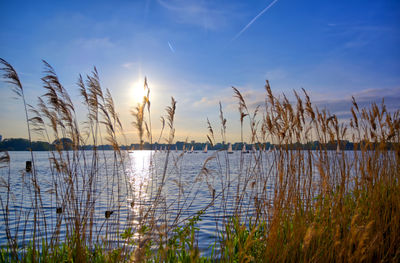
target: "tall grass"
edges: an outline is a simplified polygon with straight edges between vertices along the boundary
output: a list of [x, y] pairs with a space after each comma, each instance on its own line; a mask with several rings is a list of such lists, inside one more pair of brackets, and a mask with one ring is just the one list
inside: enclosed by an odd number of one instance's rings
[[[298, 102], [293, 106], [284, 95], [282, 100], [274, 96], [267, 81], [266, 85], [267, 99], [261, 123], [260, 136], [254, 128], [254, 117], [250, 117], [251, 138], [263, 138], [266, 133], [269, 140], [276, 143], [273, 153], [272, 163], [274, 168], [265, 173], [263, 171], [264, 160], [262, 154], [255, 154], [254, 174], [245, 174], [244, 184], [239, 194], [249, 193], [248, 187], [261, 187], [261, 191], [254, 196], [254, 205], [257, 211], [252, 217], [252, 223], [234, 221], [228, 224], [237, 236], [246, 233], [247, 237], [244, 241], [233, 239], [227, 234], [222, 235], [221, 249], [224, 259], [230, 260], [239, 256], [239, 260], [272, 261], [313, 261], [318, 262], [341, 261], [398, 261], [400, 254], [399, 237], [399, 174], [399, 131], [400, 123], [398, 110], [391, 113], [387, 111], [383, 102], [381, 106], [372, 103], [369, 109], [359, 109], [353, 97], [352, 117], [348, 126], [343, 122], [339, 122], [336, 116], [312, 106], [309, 96], [304, 90], [304, 101], [295, 93]], [[350, 137], [356, 144], [353, 152], [341, 151], [329, 151], [326, 145], [330, 142], [339, 143]], [[292, 150], [290, 145], [296, 143], [306, 143], [317, 139], [320, 143], [318, 151]], [[270, 197], [263, 187], [268, 184], [268, 180], [272, 180], [273, 193]], [[235, 93], [239, 100], [239, 108], [244, 108], [245, 102], [236, 88]], [[259, 252], [253, 254], [254, 249]]]
[[[310, 97], [304, 90], [302, 96], [295, 92], [296, 102], [290, 102], [285, 95], [278, 97], [273, 94], [267, 80], [265, 104], [254, 109], [250, 108], [238, 89], [232, 88], [238, 103], [241, 141], [260, 148], [249, 154], [241, 153], [236, 165], [225, 151], [216, 151], [207, 158], [190, 185], [185, 185], [180, 169], [185, 154], [172, 155], [170, 149], [175, 137], [174, 123], [177, 103], [173, 97], [166, 111], [166, 116], [161, 117], [162, 129], [158, 142], [164, 138], [169, 146], [161, 164], [150, 156], [148, 173], [152, 183], [135, 185], [128, 173], [131, 160], [121, 147], [117, 137], [124, 132], [110, 92], [103, 89], [96, 69], [84, 78], [80, 75], [77, 83], [87, 114], [82, 123], [77, 115], [75, 105], [60, 82], [54, 69], [44, 60], [45, 71], [42, 80], [45, 92], [35, 107], [27, 104], [21, 82], [15, 69], [5, 60], [1, 60], [3, 76], [23, 102], [30, 142], [34, 131], [50, 141], [69, 137], [72, 141], [68, 152], [60, 145], [48, 153], [51, 170], [51, 182], [45, 182], [35, 164], [35, 156], [31, 151], [32, 173], [21, 173], [22, 186], [20, 194], [13, 198], [11, 178], [18, 175], [11, 174], [9, 154], [4, 151], [0, 157], [1, 167], [7, 176], [1, 178], [1, 186], [7, 194], [1, 195], [2, 212], [8, 244], [1, 252], [1, 261], [50, 262], [118, 262], [122, 261], [205, 262], [209, 261], [238, 262], [398, 262], [400, 258], [400, 111], [389, 112], [384, 105], [371, 104], [369, 108], [359, 108], [355, 99], [350, 109], [352, 116], [348, 121], [340, 120], [333, 114], [312, 105]], [[141, 145], [147, 140], [153, 143], [151, 116], [150, 89], [145, 78], [144, 88], [147, 92], [142, 102], [133, 108], [133, 126], [137, 131]], [[202, 255], [198, 247], [198, 227], [203, 215], [215, 216], [216, 236], [211, 253]], [[226, 142], [227, 128], [222, 105], [220, 104], [220, 135], [216, 134], [208, 120], [208, 139], [212, 146], [219, 138]], [[208, 187], [210, 198], [197, 213], [188, 214], [199, 192], [199, 187]], [[57, 222], [52, 223], [43, 201], [44, 194], [53, 197]], [[172, 179], [179, 192], [177, 200], [169, 200], [165, 184]], [[319, 141], [318, 150], [306, 150], [293, 146]], [[345, 139], [355, 143], [354, 151], [343, 151]], [[104, 218], [99, 221], [97, 208], [100, 202], [105, 204]], [[112, 156], [97, 147], [106, 143], [113, 146]], [[101, 189], [100, 181], [105, 179], [109, 186], [108, 193]], [[125, 218], [121, 218], [127, 205], [132, 209]], [[339, 146], [339, 151], [329, 151], [331, 143]], [[26, 199], [30, 201], [30, 209], [21, 208]], [[86, 144], [95, 145], [92, 151], [83, 150]], [[244, 126], [248, 120], [249, 134], [244, 135]], [[267, 142], [272, 142], [275, 147], [264, 150]], [[143, 203], [142, 187], [148, 195]], [[42, 190], [45, 184], [50, 184], [46, 194]], [[31, 239], [30, 243], [25, 242], [26, 233]], [[170, 131], [163, 136], [164, 128]], [[34, 227], [28, 228], [28, 221]]]

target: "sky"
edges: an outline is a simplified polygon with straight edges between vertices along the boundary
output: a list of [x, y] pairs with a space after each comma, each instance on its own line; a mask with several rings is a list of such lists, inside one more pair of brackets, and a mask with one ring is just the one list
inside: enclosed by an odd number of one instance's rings
[[[94, 66], [98, 69], [102, 86], [110, 90], [123, 123], [128, 143], [138, 141], [136, 132], [131, 124], [133, 118], [129, 113], [141, 98], [143, 81], [146, 76], [151, 90], [150, 95], [154, 136], [158, 136], [160, 126], [159, 117], [163, 116], [172, 96], [177, 100], [176, 125], [176, 140], [206, 141], [208, 117], [215, 130], [219, 130], [219, 102], [221, 102], [227, 121], [228, 141], [240, 141], [240, 125], [237, 101], [233, 96], [232, 85], [241, 91], [249, 105], [263, 104], [265, 96], [265, 80], [269, 79], [273, 93], [278, 95], [283, 93], [293, 99], [293, 90], [306, 89], [315, 104], [322, 108], [326, 108], [340, 117], [349, 118], [350, 100], [353, 95], [363, 106], [384, 98], [389, 110], [400, 109], [400, 0], [312, 0], [304, 1], [282, 0], [246, 1], [170, 0], [118, 1], [10, 1], [0, 0], [1, 15], [0, 20], [0, 57], [12, 64], [19, 74], [29, 103], [33, 105], [44, 92], [40, 78], [44, 75], [42, 58], [52, 65], [77, 106], [79, 121], [85, 121], [85, 112], [79, 105], [81, 100], [76, 84], [79, 74], [90, 74]], [[5, 83], [0, 82], [0, 133], [4, 138], [27, 137], [23, 107]]]

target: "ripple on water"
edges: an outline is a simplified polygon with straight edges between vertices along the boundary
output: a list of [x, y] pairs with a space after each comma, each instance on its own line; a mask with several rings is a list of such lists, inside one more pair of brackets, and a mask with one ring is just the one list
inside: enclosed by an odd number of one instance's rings
[[[116, 230], [131, 227], [137, 228], [148, 210], [154, 210], [159, 227], [167, 220], [168, 224], [176, 223], [195, 215], [199, 211], [207, 209], [197, 224], [200, 230], [198, 232], [199, 248], [203, 251], [209, 251], [210, 247], [215, 241], [221, 228], [221, 223], [232, 215], [237, 201], [236, 184], [239, 177], [245, 178], [244, 174], [249, 175], [247, 167], [242, 167], [242, 172], [240, 176], [240, 159], [245, 158], [244, 164], [252, 165], [252, 153], [242, 156], [239, 152], [228, 156], [221, 152], [218, 161], [214, 159], [207, 163], [208, 174], [200, 173], [205, 160], [216, 152], [210, 151], [206, 154], [186, 154], [182, 156], [178, 153], [171, 152], [164, 183], [161, 201], [155, 205], [154, 200], [158, 193], [158, 187], [162, 182], [166, 153], [146, 151], [137, 151], [130, 153], [123, 166], [113, 167], [113, 152], [104, 151], [99, 159], [96, 181], [95, 202], [87, 202], [85, 189], [81, 189], [88, 181], [78, 180], [74, 186], [80, 188], [76, 192], [80, 201], [74, 205], [78, 208], [80, 215], [89, 214], [89, 210], [94, 206], [93, 235], [94, 240], [108, 233], [115, 236]], [[32, 239], [33, 221], [32, 199], [33, 195], [30, 175], [24, 172], [25, 161], [30, 159], [30, 152], [10, 152], [10, 181], [13, 196], [9, 198], [9, 227], [12, 235], [18, 232], [20, 244], [24, 244]], [[42, 208], [39, 219], [46, 220], [46, 225], [41, 224], [39, 237], [51, 236], [57, 223], [57, 219], [62, 218], [58, 235], [62, 240], [68, 233], [67, 223], [75, 220], [73, 213], [66, 213], [66, 206], [72, 207], [72, 203], [63, 203], [61, 198], [55, 196], [54, 185], [54, 179], [59, 186], [63, 183], [61, 175], [55, 173], [51, 166], [48, 152], [34, 152], [37, 174], [41, 191], [41, 204]], [[242, 197], [242, 216], [245, 217], [255, 213], [252, 197], [252, 190], [248, 190]], [[0, 217], [0, 245], [6, 244], [7, 240], [4, 217]], [[88, 167], [80, 166], [80, 171], [90, 171], [91, 157], [91, 151], [85, 151]], [[7, 178], [8, 174], [4, 169], [0, 169], [0, 174], [3, 178]], [[69, 191], [65, 186], [57, 190], [65, 194]], [[227, 172], [225, 158], [229, 158], [230, 168]], [[7, 199], [6, 192], [2, 191], [1, 195], [2, 201]], [[105, 218], [106, 211], [113, 211], [109, 218]], [[108, 239], [116, 244], [120, 244], [121, 240]], [[267, 185], [266, 189], [272, 193], [272, 185]], [[59, 207], [63, 208], [61, 214], [56, 212]], [[215, 197], [213, 202], [213, 193], [215, 189]]]

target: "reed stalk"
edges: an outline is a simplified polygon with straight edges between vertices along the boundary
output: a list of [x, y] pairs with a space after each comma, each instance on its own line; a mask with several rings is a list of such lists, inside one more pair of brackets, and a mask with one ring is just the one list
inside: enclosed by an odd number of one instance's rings
[[[7, 244], [0, 252], [1, 261], [12, 262], [213, 262], [398, 262], [400, 256], [400, 110], [388, 111], [384, 102], [361, 109], [353, 97], [350, 120], [342, 120], [327, 110], [314, 107], [306, 91], [301, 95], [294, 91], [295, 101], [291, 102], [285, 95], [275, 96], [267, 80], [265, 87], [265, 104], [254, 108], [249, 107], [239, 89], [233, 88], [234, 97], [238, 100], [240, 135], [242, 143], [248, 142], [255, 150], [248, 154], [238, 152], [236, 159], [223, 150], [216, 151], [206, 157], [197, 175], [188, 180], [184, 172], [186, 153], [174, 154], [171, 150], [175, 137], [176, 102], [173, 97], [162, 118], [162, 130], [157, 141], [164, 140], [168, 146], [165, 155], [151, 154], [147, 175], [151, 182], [140, 182], [133, 166], [136, 157], [123, 150], [118, 138], [124, 131], [110, 91], [103, 89], [96, 67], [87, 77], [79, 76], [77, 83], [87, 115], [82, 119], [78, 118], [75, 105], [52, 67], [45, 60], [42, 80], [44, 95], [39, 98], [37, 106], [33, 107], [26, 102], [23, 87], [15, 69], [1, 58], [3, 78], [22, 100], [30, 141], [33, 132], [55, 145], [48, 153], [50, 180], [45, 180], [44, 170], [37, 166], [35, 153], [31, 151], [32, 171], [12, 175], [9, 152], [2, 152], [0, 156], [1, 190], [0, 200]], [[134, 107], [132, 114], [142, 149], [146, 139], [153, 143], [150, 103], [150, 89], [145, 78], [144, 88], [148, 91], [142, 102]], [[212, 251], [200, 251], [198, 244], [202, 218], [213, 217], [216, 230]], [[226, 141], [228, 131], [222, 105], [220, 104], [220, 138], [215, 134], [211, 122], [207, 119], [210, 148], [219, 140]], [[196, 200], [204, 189], [208, 189], [208, 196], [202, 207], [194, 209]], [[169, 198], [169, 186], [178, 190], [176, 201]], [[13, 192], [16, 177], [21, 182], [20, 193]], [[107, 152], [101, 147], [105, 142], [113, 147], [111, 152]], [[249, 134], [244, 135], [244, 125], [247, 117]], [[169, 132], [164, 139], [164, 126]], [[88, 145], [93, 146], [91, 151], [86, 150]], [[30, 204], [28, 210], [21, 204]], [[345, 143], [352, 143], [352, 150]]]

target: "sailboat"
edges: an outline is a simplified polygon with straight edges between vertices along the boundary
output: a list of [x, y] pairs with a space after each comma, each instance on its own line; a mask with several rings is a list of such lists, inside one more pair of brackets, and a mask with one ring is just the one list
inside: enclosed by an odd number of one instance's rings
[[339, 143], [338, 142], [336, 152], [337, 154], [341, 154]]
[[193, 153], [194, 151], [194, 146], [192, 144], [191, 151], [190, 149], [189, 153]]
[[204, 148], [203, 153], [207, 153], [208, 149], [208, 144], [206, 144]]
[[134, 147], [133, 144], [130, 150], [128, 150], [129, 153], [133, 153], [134, 151]]
[[271, 145], [269, 148], [269, 153], [273, 152], [275, 148], [273, 148], [275, 147]]
[[246, 144], [245, 143], [243, 144], [242, 153], [249, 153], [249, 152], [246, 148]]
[[229, 154], [233, 154], [232, 146], [230, 142], [228, 145], [228, 148], [227, 153]]
[[255, 153], [256, 151], [256, 149], [253, 143], [252, 148], [252, 152]]
[[175, 152], [178, 152], [178, 149], [176, 144], [175, 147]]

